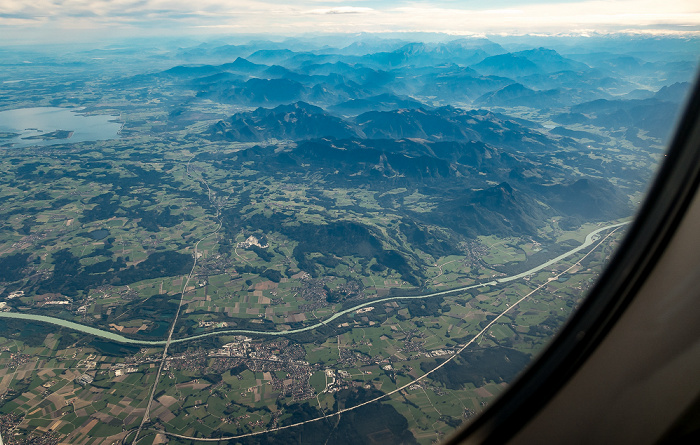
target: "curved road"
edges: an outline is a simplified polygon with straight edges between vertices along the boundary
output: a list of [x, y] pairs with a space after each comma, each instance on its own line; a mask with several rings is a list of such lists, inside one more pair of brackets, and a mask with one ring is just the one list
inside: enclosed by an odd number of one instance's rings
[[120, 343], [148, 346], [164, 346], [169, 343], [182, 343], [206, 337], [218, 335], [230, 335], [245, 334], [278, 336], [298, 333], [315, 329], [349, 313], [366, 306], [388, 301], [404, 299], [422, 299], [488, 286], [505, 283], [525, 277], [561, 261], [565, 258], [578, 252], [593, 244], [598, 233], [613, 228], [619, 227], [631, 223], [628, 221], [601, 227], [589, 233], [582, 244], [557, 257], [519, 274], [497, 279], [483, 283], [426, 294], [411, 296], [394, 296], [365, 302], [339, 312], [324, 320], [312, 325], [296, 329], [280, 331], [230, 330], [211, 332], [178, 339], [154, 341], [131, 339], [112, 332], [53, 317], [12, 312], [0, 312], [0, 318], [11, 318], [43, 322], [57, 325]]
[[247, 437], [256, 436], [279, 431], [322, 420], [331, 417], [339, 416], [347, 412], [355, 410], [363, 406], [376, 402], [394, 394], [424, 379], [446, 365], [457, 357], [487, 331], [502, 317], [532, 295], [544, 287], [550, 282], [559, 278], [570, 271], [584, 259], [593, 252], [593, 250], [605, 241], [614, 231], [607, 235], [595, 246], [579, 260], [568, 268], [552, 277], [522, 297], [513, 304], [507, 307], [453, 354], [434, 368], [426, 373], [391, 391], [359, 404], [341, 409], [333, 413], [328, 414], [324, 413], [324, 416], [311, 419], [264, 430], [247, 433], [234, 436], [213, 438], [204, 438], [181, 435], [163, 430], [151, 430], [172, 437], [202, 442], [215, 442], [235, 440]]

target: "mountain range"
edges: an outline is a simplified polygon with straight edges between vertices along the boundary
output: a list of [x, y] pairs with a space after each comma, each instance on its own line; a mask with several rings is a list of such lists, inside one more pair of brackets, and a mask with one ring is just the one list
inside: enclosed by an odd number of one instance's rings
[[[554, 48], [499, 44], [487, 39], [460, 39], [444, 42], [369, 41], [313, 49], [309, 43], [224, 46], [211, 49], [211, 54], [234, 61], [172, 68], [152, 75], [172, 82], [199, 100], [235, 105], [236, 113], [219, 117], [197, 136], [216, 143], [249, 142], [261, 145], [241, 151], [223, 162], [230, 168], [254, 168], [272, 175], [294, 174], [301, 177], [312, 172], [331, 183], [380, 189], [403, 186], [421, 189], [432, 203], [431, 212], [419, 215], [404, 207], [404, 214], [423, 224], [434, 224], [470, 237], [480, 233], [537, 235], [543, 220], [559, 217], [570, 226], [588, 220], [608, 220], [630, 214], [628, 192], [639, 185], [645, 166], [624, 164], [623, 158], [601, 159], [591, 150], [650, 150], [663, 144], [690, 83], [680, 81], [660, 83], [659, 78], [678, 79], [672, 70], [688, 70], [675, 58], [648, 60], [641, 54], [618, 54], [609, 48], [599, 53], [579, 53], [574, 46]], [[630, 145], [617, 144], [621, 137]]]

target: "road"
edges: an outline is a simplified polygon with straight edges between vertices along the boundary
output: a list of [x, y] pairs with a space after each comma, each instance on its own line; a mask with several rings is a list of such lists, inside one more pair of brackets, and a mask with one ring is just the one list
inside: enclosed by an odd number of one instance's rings
[[[229, 441], [279, 431], [322, 420], [348, 412], [378, 401], [399, 392], [424, 379], [446, 365], [457, 357], [495, 324], [503, 316], [531, 296], [553, 281], [568, 273], [578, 265], [611, 235], [614, 231], [607, 235], [593, 248], [575, 263], [565, 270], [550, 278], [505, 309], [492, 320], [451, 356], [426, 373], [391, 391], [354, 406], [342, 409], [330, 414], [324, 413], [324, 416], [315, 418], [300, 422], [260, 431], [233, 436], [214, 438], [204, 438], [182, 435], [161, 430], [153, 430], [168, 436], [195, 441], [210, 442]], [[591, 244], [595, 242], [594, 235], [611, 226], [590, 233], [586, 240]], [[568, 253], [554, 259], [559, 261], [571, 253]], [[616, 228], [627, 223], [612, 225]], [[541, 265], [534, 269], [540, 270], [543, 266]]]
[[237, 329], [211, 332], [177, 339], [171, 339], [172, 329], [168, 340], [152, 341], [131, 339], [112, 332], [53, 317], [13, 312], [0, 312], [0, 317], [37, 321], [57, 325], [116, 342], [144, 346], [161, 346], [192, 341], [210, 336], [247, 334], [271, 336], [283, 336], [312, 330], [320, 327], [358, 309], [386, 301], [429, 298], [489, 286], [510, 282], [530, 275], [559, 262], [568, 257], [592, 245], [597, 236], [601, 232], [628, 224], [630, 221], [609, 225], [599, 228], [589, 233], [582, 244], [557, 257], [519, 274], [472, 285], [436, 292], [412, 296], [393, 296], [365, 302], [336, 313], [330, 317], [315, 324], [296, 329], [277, 331], [262, 331]]
[[[132, 441], [132, 445], [136, 445], [140, 436], [142, 430], [146, 422], [150, 421], [150, 411], [162, 372], [167, 360], [169, 348], [172, 342], [172, 336], [176, 327], [184, 300], [187, 288], [194, 274], [198, 258], [198, 248], [200, 243], [206, 239], [218, 233], [222, 227], [221, 217], [219, 208], [215, 206], [217, 211], [216, 218], [219, 222], [216, 229], [197, 241], [194, 246], [194, 262], [181, 290], [181, 296], [175, 316], [172, 322], [166, 342], [164, 347], [156, 377], [151, 390], [144, 415]], [[209, 202], [213, 203], [211, 190], [207, 181], [202, 178], [198, 178], [207, 186]], [[187, 161], [186, 174], [191, 177], [190, 168], [190, 163], [194, 156]]]

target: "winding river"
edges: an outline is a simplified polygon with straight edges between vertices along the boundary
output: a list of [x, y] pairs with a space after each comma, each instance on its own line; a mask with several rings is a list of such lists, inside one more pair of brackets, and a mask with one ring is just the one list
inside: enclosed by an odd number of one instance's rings
[[[395, 300], [418, 299], [429, 298], [508, 282], [522, 278], [559, 262], [593, 244], [600, 232], [628, 224], [628, 221], [599, 228], [589, 233], [582, 244], [557, 257], [519, 274], [496, 279], [491, 281], [458, 288], [414, 296], [394, 296], [368, 301], [336, 313], [324, 320], [312, 325], [296, 329], [280, 331], [230, 330], [217, 331], [171, 340], [171, 343], [182, 343], [216, 335], [229, 335], [250, 334], [257, 335], [278, 336], [298, 333], [315, 329], [361, 308], [383, 302]], [[47, 316], [13, 312], [0, 312], [0, 318], [11, 318], [53, 324], [119, 343], [146, 346], [162, 346], [166, 345], [166, 340], [154, 341], [131, 339], [116, 333], [61, 319]]]

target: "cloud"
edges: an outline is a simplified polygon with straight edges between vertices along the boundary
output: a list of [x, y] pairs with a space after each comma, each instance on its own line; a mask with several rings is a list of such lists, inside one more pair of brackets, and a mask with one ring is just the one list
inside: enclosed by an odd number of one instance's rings
[[40, 28], [50, 26], [56, 29], [66, 29], [125, 30], [125, 34], [152, 33], [158, 30], [174, 34], [195, 33], [207, 29], [241, 33], [286, 34], [353, 32], [409, 32], [418, 31], [466, 34], [504, 33], [509, 34], [539, 33], [608, 32], [623, 29], [646, 32], [650, 29], [676, 31], [680, 29], [700, 33], [700, 3], [696, 0], [573, 0], [542, 0], [530, 2], [502, 1], [494, 8], [496, 2], [439, 0], [431, 3], [412, 0], [375, 0], [365, 3], [356, 0], [350, 5], [344, 0], [109, 0], [0, 0], [0, 29], [20, 26]]
[[311, 14], [359, 14], [370, 13], [376, 11], [372, 8], [364, 7], [341, 6], [340, 7], [336, 7], [321, 9], [314, 9], [305, 12]]
[[458, 34], [470, 31], [475, 32], [520, 34], [537, 32], [542, 33], [567, 33], [588, 30], [606, 32], [624, 29], [643, 29], [652, 25], [672, 27], [683, 24], [690, 24], [695, 31], [700, 31], [700, 2], [684, 0], [671, 0], [664, 2], [648, 0], [586, 0], [573, 2], [518, 4], [518, 9], [468, 9], [420, 4], [413, 4], [395, 9], [388, 27], [398, 24], [406, 28], [413, 27], [417, 29], [421, 27], [427, 31], [440, 31]]
[[495, 10], [487, 10], [481, 11], [481, 13], [486, 14], [521, 14], [525, 12], [519, 9], [497, 9]]

